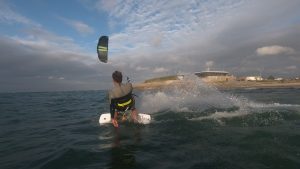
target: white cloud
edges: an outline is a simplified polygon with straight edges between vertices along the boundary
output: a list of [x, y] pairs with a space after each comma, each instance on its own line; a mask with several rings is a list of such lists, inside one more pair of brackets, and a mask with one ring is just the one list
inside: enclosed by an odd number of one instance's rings
[[95, 7], [99, 10], [107, 11], [108, 12], [112, 10], [114, 10], [112, 9], [116, 6], [117, 2], [116, 0], [98, 0], [95, 5]]
[[89, 26], [86, 24], [82, 22], [78, 21], [71, 21], [70, 24], [72, 26], [80, 33], [83, 34], [90, 34], [94, 32], [94, 29]]
[[209, 69], [210, 68], [214, 65], [214, 62], [212, 61], [207, 61], [206, 63], [206, 67]]
[[[112, 27], [117, 23], [125, 29], [120, 33], [111, 34], [111, 39], [115, 39], [115, 41], [110, 41], [110, 50], [122, 49], [122, 53], [118, 55], [124, 55], [129, 54], [133, 57], [139, 57], [143, 53], [166, 51], [177, 49], [181, 47], [184, 48], [189, 45], [204, 38], [203, 36], [209, 36], [204, 32], [207, 30], [213, 30], [215, 23], [221, 15], [223, 16], [230, 11], [235, 8], [240, 4], [240, 1], [215, 1], [214, 3], [206, 2], [200, 2], [187, 0], [161, 1], [163, 0], [146, 1], [139, 3], [129, 0], [125, 0], [123, 1], [113, 2], [111, 5], [109, 1], [99, 1], [97, 2], [101, 4], [101, 8], [104, 7], [103, 3], [107, 2], [109, 7], [108, 6], [106, 11], [109, 15], [110, 23], [114, 23]], [[124, 39], [118, 39], [114, 36], [121, 36], [119, 34], [125, 34], [130, 38]]]
[[259, 48], [256, 51], [256, 53], [261, 56], [272, 55], [287, 54], [291, 54], [295, 53], [295, 50], [293, 48], [281, 46], [275, 45], [273, 46], [267, 46]]
[[[1, 76], [5, 77], [6, 83], [1, 82], [0, 91], [10, 90], [14, 91], [15, 90], [22, 91], [26, 90], [35, 91], [64, 90], [74, 90], [107, 88], [110, 81], [106, 80], [105, 72], [111, 72], [110, 66], [106, 65], [99, 66], [96, 56], [92, 56], [84, 52], [78, 47], [66, 38], [59, 38], [48, 32], [44, 32], [44, 34], [40, 33], [38, 37], [36, 34], [29, 34], [29, 37], [16, 37], [12, 38], [0, 36], [0, 53], [8, 53], [0, 57], [0, 68]], [[103, 81], [99, 82], [99, 79], [104, 79]], [[47, 36], [50, 40], [46, 40]], [[58, 39], [63, 39], [60, 41], [56, 40]]]
[[68, 19], [66, 18], [60, 17], [61, 19], [62, 20], [69, 25], [78, 32], [82, 35], [86, 35], [94, 33], [94, 29], [88, 25], [84, 23], [81, 21]]
[[64, 80], [66, 78], [62, 77], [50, 76], [48, 76], [48, 79], [51, 80]]
[[147, 67], [137, 66], [136, 69], [136, 71], [148, 71], [150, 69]]
[[297, 66], [293, 65], [289, 66], [288, 66], [284, 69], [291, 70], [297, 70]]
[[161, 67], [157, 67], [152, 71], [155, 73], [163, 73], [168, 71], [168, 69], [166, 68]]
[[25, 32], [27, 36], [21, 37], [19, 36], [9, 37], [13, 40], [18, 44], [23, 47], [25, 47], [28, 51], [37, 52], [41, 52], [41, 57], [45, 56], [55, 58], [65, 57], [62, 59], [66, 59], [70, 61], [79, 61], [85, 64], [90, 65], [96, 63], [97, 63], [97, 59], [90, 54], [85, 51], [82, 47], [74, 42], [74, 40], [68, 37], [60, 36], [41, 28], [33, 27], [35, 28], [27, 29]]
[[[7, 60], [14, 60], [16, 64], [10, 67], [20, 74], [40, 75], [40, 77], [61, 79], [63, 83], [73, 78], [88, 86], [89, 82], [97, 81], [95, 87], [99, 84], [111, 84], [110, 72], [117, 68], [139, 80], [144, 80], [150, 77], [162, 74], [169, 74], [180, 71], [187, 72], [201, 71], [208, 65], [212, 65], [216, 68], [230, 69], [237, 66], [236, 72], [251, 73], [251, 70], [257, 72], [259, 66], [263, 67], [265, 72], [284, 72], [280, 70], [294, 70], [287, 73], [299, 74], [299, 67], [295, 66], [299, 61], [299, 27], [295, 19], [300, 15], [299, 8], [299, 0], [269, 0], [263, 1], [255, 0], [251, 1], [239, 0], [194, 1], [186, 0], [158, 0], [148, 1], [120, 0], [106, 1], [80, 0], [88, 5], [92, 4], [89, 9], [93, 10], [97, 9], [108, 13], [108, 21], [111, 28], [118, 28], [117, 32], [111, 30], [109, 48], [110, 52], [109, 61], [113, 64], [104, 64], [98, 65], [96, 54], [86, 54], [84, 49], [69, 37], [59, 36], [45, 29], [39, 29], [36, 25], [25, 31], [26, 36], [16, 36], [12, 38], [2, 39], [0, 47], [2, 53], [8, 53], [7, 58], [1, 58], [1, 68], [9, 73], [4, 67]], [[31, 26], [38, 24], [8, 8], [3, 7], [0, 0], [0, 23], [19, 23]], [[282, 44], [276, 49], [270, 49], [270, 46], [259, 48], [257, 54], [270, 55], [296, 53], [279, 61], [276, 57], [263, 57], [256, 59], [249, 59], [255, 56], [254, 51], [258, 44]], [[63, 20], [83, 35], [91, 34], [94, 30], [83, 21]], [[18, 71], [22, 67], [26, 67], [30, 71]], [[103, 79], [104, 74], [110, 75]], [[17, 77], [12, 73], [10, 77]], [[294, 46], [292, 48], [283, 46]], [[20, 59], [25, 59], [21, 63]], [[251, 64], [246, 63], [251, 60]], [[275, 67], [279, 69], [271, 69]]]
[[0, 22], [10, 24], [16, 23], [20, 23], [26, 25], [30, 25], [39, 27], [40, 25], [31, 20], [24, 16], [16, 12], [7, 4], [3, 1], [0, 1]]
[[[27, 50], [33, 52], [42, 52], [46, 55], [48, 54], [55, 58], [56, 57], [64, 57], [68, 56], [70, 60], [80, 60], [84, 63], [96, 63], [91, 57], [85, 57], [89, 55], [80, 45], [78, 45], [72, 38], [64, 36], [60, 36], [54, 33], [47, 30], [47, 28], [43, 27], [39, 24], [18, 13], [11, 8], [9, 4], [4, 1], [0, 1], [0, 22], [9, 23], [20, 23], [28, 26], [22, 29], [23, 36], [21, 35], [15, 35], [7, 38], [14, 40], [14, 42], [23, 47]], [[60, 18], [63, 20], [74, 26], [79, 32], [84, 33], [90, 33], [95, 31], [87, 25], [79, 21], [69, 20], [64, 18]]]

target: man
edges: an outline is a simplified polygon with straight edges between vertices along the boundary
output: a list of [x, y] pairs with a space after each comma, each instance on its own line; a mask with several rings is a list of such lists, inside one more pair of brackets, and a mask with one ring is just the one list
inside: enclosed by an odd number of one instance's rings
[[124, 111], [131, 110], [131, 118], [135, 121], [133, 122], [137, 122], [137, 112], [135, 108], [135, 101], [133, 97], [132, 92], [133, 88], [131, 83], [127, 82], [129, 83], [123, 84], [122, 81], [122, 73], [119, 71], [114, 71], [112, 75], [113, 82], [114, 86], [112, 90], [109, 91], [110, 111], [112, 122], [114, 126], [114, 127], [118, 127], [117, 117], [119, 111]]

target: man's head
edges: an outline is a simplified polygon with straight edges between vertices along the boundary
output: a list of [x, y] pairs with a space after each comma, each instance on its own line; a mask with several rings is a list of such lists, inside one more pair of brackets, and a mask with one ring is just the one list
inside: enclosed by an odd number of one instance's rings
[[122, 82], [122, 73], [119, 71], [115, 71], [114, 73], [113, 71], [112, 77], [115, 82], [120, 83]]

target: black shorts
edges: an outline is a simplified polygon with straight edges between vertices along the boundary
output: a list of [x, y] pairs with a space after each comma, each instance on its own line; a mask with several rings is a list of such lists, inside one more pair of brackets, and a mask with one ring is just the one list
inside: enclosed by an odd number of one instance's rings
[[[111, 118], [114, 118], [114, 113], [117, 112], [121, 112], [129, 110], [134, 110], [135, 108], [135, 100], [131, 93], [127, 95], [120, 98], [113, 99], [111, 100], [110, 109]], [[127, 104], [129, 105], [123, 106], [119, 106], [121, 103], [121, 105], [125, 103], [127, 102], [131, 102]]]

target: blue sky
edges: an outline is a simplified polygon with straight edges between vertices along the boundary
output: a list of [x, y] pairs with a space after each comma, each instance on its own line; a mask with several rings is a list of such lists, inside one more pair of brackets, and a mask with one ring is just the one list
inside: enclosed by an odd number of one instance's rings
[[[83, 46], [87, 47], [87, 51], [96, 48], [91, 44], [94, 44], [100, 34], [110, 34], [111, 32], [108, 27], [107, 21], [108, 17], [107, 13], [94, 9], [87, 7], [85, 7], [83, 2], [79, 1], [61, 1], [57, 0], [49, 1], [43, 1], [31, 0], [27, 1], [13, 0], [11, 1], [6, 1], [2, 2], [8, 10], [12, 12], [20, 17], [24, 17], [19, 20], [11, 21], [7, 20], [7, 22], [11, 22], [7, 25], [3, 25], [6, 27], [2, 31], [7, 34], [13, 36], [24, 36], [23, 29], [29, 29], [35, 27], [48, 31], [57, 35], [58, 36], [64, 36], [72, 38], [75, 42]], [[24, 23], [25, 22], [31, 22], [29, 23]]]
[[[180, 73], [190, 73], [205, 70], [208, 66], [216, 70], [225, 70], [237, 76], [254, 75], [261, 74], [266, 77], [270, 75], [281, 77], [293, 77], [300, 76], [300, 39], [300, 13], [299, 8], [300, 4], [299, 0], [216, 0], [212, 1], [202, 0], [154, 0], [150, 1], [118, 0], [75, 0], [71, 1], [47, 0], [0, 0], [0, 47], [1, 79], [0, 91], [36, 91], [71, 90], [108, 89], [111, 85], [111, 73], [115, 70], [121, 70], [135, 82], [139, 82], [149, 78]], [[100, 35], [106, 35], [110, 36], [109, 47], [109, 64], [100, 63], [97, 59], [96, 46]]]

